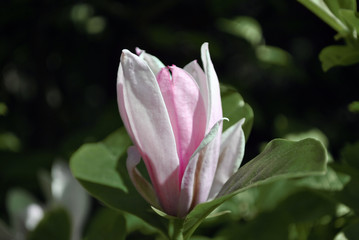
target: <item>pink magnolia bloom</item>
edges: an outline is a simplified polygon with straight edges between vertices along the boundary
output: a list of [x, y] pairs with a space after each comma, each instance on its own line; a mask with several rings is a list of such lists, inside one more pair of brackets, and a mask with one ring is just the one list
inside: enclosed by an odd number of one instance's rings
[[[134, 144], [128, 150], [127, 167], [131, 180], [140, 194], [153, 206], [172, 216], [184, 217], [198, 204], [214, 198], [225, 182], [238, 168], [242, 159], [244, 151], [244, 135], [242, 129], [244, 118], [222, 133], [222, 111], [219, 84], [210, 56], [207, 42], [201, 46], [201, 55], [204, 72], [196, 61], [192, 61], [182, 69], [173, 65], [166, 68], [159, 59], [137, 48], [137, 55], [133, 54], [127, 50], [123, 50], [117, 78], [117, 90], [119, 111], [124, 124]], [[142, 157], [145, 163], [152, 185], [140, 174], [136, 167]]]

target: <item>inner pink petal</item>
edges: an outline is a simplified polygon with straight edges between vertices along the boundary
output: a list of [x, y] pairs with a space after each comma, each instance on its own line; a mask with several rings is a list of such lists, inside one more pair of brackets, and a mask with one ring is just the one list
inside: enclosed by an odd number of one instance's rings
[[169, 115], [176, 141], [177, 152], [180, 160], [179, 173], [179, 188], [181, 185], [181, 181], [188, 162], [191, 156], [200, 144], [204, 137], [206, 129], [206, 122], [207, 122], [205, 105], [198, 86], [194, 79], [185, 71], [175, 66], [172, 66], [167, 68], [162, 68], [160, 72], [158, 73], [157, 78]]

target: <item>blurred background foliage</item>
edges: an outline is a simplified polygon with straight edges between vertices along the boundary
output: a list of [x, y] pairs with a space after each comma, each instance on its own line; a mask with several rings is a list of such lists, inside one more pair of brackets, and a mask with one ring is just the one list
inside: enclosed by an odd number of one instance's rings
[[[358, 161], [359, 109], [358, 104], [359, 96], [358, 65], [334, 67], [324, 73], [317, 55], [325, 46], [339, 43], [332, 37], [337, 33], [297, 1], [274, 0], [264, 1], [255, 0], [165, 1], [125, 1], [103, 0], [75, 1], [23, 0], [3, 0], [0, 4], [0, 98], [0, 218], [9, 223], [5, 201], [7, 193], [14, 187], [20, 187], [32, 193], [44, 203], [44, 197], [39, 189], [38, 174], [40, 170], [49, 170], [56, 159], [68, 160], [72, 153], [85, 142], [96, 142], [122, 126], [117, 108], [115, 83], [118, 66], [122, 49], [126, 48], [132, 51], [137, 46], [158, 57], [167, 65], [175, 64], [181, 67], [194, 59], [200, 59], [199, 46], [204, 42], [209, 42], [211, 54], [220, 82], [231, 85], [237, 89], [254, 111], [253, 129], [246, 146], [245, 162], [258, 154], [264, 143], [274, 138], [296, 138], [299, 133], [321, 139], [327, 146], [337, 173], [348, 174], [355, 180], [335, 190], [344, 189], [344, 194], [335, 194], [327, 188], [317, 192], [283, 182], [276, 183], [248, 195], [265, 194], [251, 201], [242, 194], [241, 211], [237, 214], [221, 216], [221, 220], [208, 220], [208, 226], [198, 232], [206, 235], [243, 236], [249, 232], [263, 234], [263, 240], [266, 232], [257, 232], [257, 228], [266, 229], [277, 239], [303, 239], [336, 235], [350, 219], [340, 223], [343, 214], [353, 214], [347, 207], [358, 210], [355, 199], [359, 199], [355, 191], [358, 181]], [[124, 221], [122, 216], [105, 217], [119, 223]], [[276, 197], [271, 203], [266, 192], [276, 192]], [[113, 214], [106, 211], [96, 214], [101, 217]], [[309, 208], [312, 215], [300, 218]], [[210, 226], [214, 222], [221, 225], [214, 228]], [[287, 222], [289, 215], [296, 218]], [[338, 205], [336, 201], [343, 202], [347, 205]], [[95, 204], [94, 211], [100, 206]]]

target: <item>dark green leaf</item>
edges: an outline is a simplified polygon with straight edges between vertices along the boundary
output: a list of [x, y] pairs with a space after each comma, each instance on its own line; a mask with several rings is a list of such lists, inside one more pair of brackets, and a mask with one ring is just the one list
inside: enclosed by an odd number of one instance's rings
[[44, 217], [33, 231], [29, 233], [28, 240], [70, 240], [71, 222], [70, 218], [66, 210], [62, 208], [56, 208], [50, 210], [46, 213]]
[[128, 175], [126, 167], [126, 151], [131, 142], [123, 128], [110, 136], [102, 142], [98, 143], [86, 144], [76, 151], [71, 158], [70, 166], [74, 175], [90, 194], [110, 207], [130, 213], [134, 214], [159, 230], [166, 232], [166, 226], [164, 221], [161, 217], [154, 213], [150, 206], [138, 193], [134, 187]]
[[349, 111], [355, 113], [359, 113], [359, 101], [355, 101], [351, 103], [348, 105], [348, 107]]
[[189, 214], [186, 218], [184, 226], [185, 239], [188, 239], [201, 222], [217, 207], [226, 200], [239, 193], [251, 188], [277, 180], [304, 176], [324, 174], [327, 158], [325, 149], [319, 141], [312, 139], [306, 139], [298, 142], [294, 142], [286, 140], [277, 139], [270, 142], [263, 152], [242, 167], [229, 179], [220, 192], [217, 198], [209, 202], [197, 205]]
[[126, 238], [126, 221], [123, 215], [110, 209], [102, 208], [93, 219], [90, 225], [88, 233], [86, 239], [89, 240], [99, 240], [97, 239], [106, 240], [121, 240]]
[[221, 84], [221, 94], [222, 102], [223, 116], [229, 119], [229, 121], [223, 121], [223, 131], [224, 131], [231, 126], [240, 120], [240, 119], [245, 118], [245, 122], [242, 127], [243, 129], [246, 140], [248, 139], [250, 133], [252, 128], [254, 115], [251, 107], [246, 103], [244, 101], [241, 95], [232, 87]]
[[357, 63], [359, 62], [359, 49], [356, 49], [349, 46], [333, 45], [326, 47], [320, 52], [319, 57], [320, 60], [322, 64], [322, 68], [324, 72], [335, 66], [345, 66]]
[[226, 32], [234, 35], [244, 39], [246, 40], [254, 46], [256, 46], [260, 44], [263, 40], [262, 31], [261, 27], [257, 20], [251, 17], [243, 16], [236, 18], [232, 20], [224, 19], [220, 19], [218, 22], [218, 27], [222, 30]]
[[356, 240], [358, 238], [359, 234], [359, 220], [357, 219], [356, 221], [343, 229], [343, 234], [344, 232], [345, 239], [350, 240]]
[[359, 171], [359, 141], [352, 144], [347, 144], [343, 149], [341, 152], [341, 156], [342, 158], [347, 164], [356, 169]]
[[257, 58], [261, 61], [267, 63], [280, 66], [288, 66], [291, 61], [291, 55], [286, 51], [278, 47], [264, 45], [257, 47], [256, 52]]

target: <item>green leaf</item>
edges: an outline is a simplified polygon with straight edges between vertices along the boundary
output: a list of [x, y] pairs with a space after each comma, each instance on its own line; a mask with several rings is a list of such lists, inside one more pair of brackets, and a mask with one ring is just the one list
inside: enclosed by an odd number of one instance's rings
[[7, 114], [8, 110], [7, 105], [5, 103], [1, 102], [0, 103], [0, 116], [5, 116]]
[[224, 19], [220, 19], [218, 22], [218, 27], [222, 30], [226, 32], [237, 36], [246, 40], [254, 46], [261, 44], [263, 40], [261, 27], [257, 20], [251, 17], [242, 16], [236, 18], [232, 20]]
[[33, 231], [29, 233], [28, 240], [49, 240], [47, 239], [56, 240], [70, 240], [71, 222], [70, 217], [65, 209], [61, 208], [57, 208], [49, 210], [44, 217]]
[[356, 49], [349, 46], [333, 45], [326, 47], [320, 52], [319, 57], [320, 60], [322, 64], [322, 68], [324, 72], [335, 66], [345, 66], [357, 63], [359, 62], [359, 49]]
[[356, 4], [356, 0], [324, 0], [325, 3], [334, 15], [341, 19], [342, 19], [340, 12], [341, 9], [344, 9], [356, 11], [357, 6]]
[[348, 110], [353, 113], [359, 113], [359, 101], [354, 101], [348, 105]]
[[250, 134], [252, 128], [254, 115], [252, 109], [249, 104], [245, 103], [241, 95], [233, 88], [227, 85], [221, 84], [221, 94], [222, 102], [223, 116], [229, 119], [229, 121], [223, 121], [223, 131], [224, 131], [237, 122], [241, 119], [245, 117], [245, 122], [242, 127], [243, 129], [246, 140], [247, 140]]
[[126, 238], [126, 220], [122, 214], [106, 208], [102, 208], [96, 215], [90, 225], [88, 233], [86, 239], [89, 240], [95, 240], [99, 239], [104, 240], [121, 240]]
[[310, 10], [325, 22], [335, 30], [340, 33], [347, 33], [349, 29], [346, 26], [330, 9], [327, 5], [323, 0], [298, 0], [298, 1]]
[[25, 190], [16, 188], [9, 191], [7, 195], [6, 204], [7, 210], [10, 217], [11, 224], [14, 228], [18, 229], [18, 222], [21, 218], [22, 219], [27, 207], [32, 204], [36, 202], [35, 198], [29, 193]]
[[356, 221], [343, 229], [343, 232], [345, 236], [345, 239], [350, 240], [354, 240], [358, 238], [359, 234], [359, 221], [357, 218]]
[[359, 171], [359, 141], [356, 142], [352, 144], [347, 144], [343, 149], [341, 152], [341, 156], [344, 161], [350, 166], [354, 168]]
[[259, 46], [256, 50], [256, 55], [259, 60], [263, 62], [275, 65], [282, 66], [287, 66], [291, 61], [291, 55], [286, 51], [278, 47], [262, 45], [263, 46]]
[[[350, 27], [353, 32], [352, 36], [351, 37], [355, 39], [357, 39], [358, 36], [357, 35], [359, 31], [359, 19], [356, 14], [356, 11], [344, 9], [340, 9], [339, 12], [340, 16], [342, 16], [342, 17], [348, 26], [350, 26]], [[354, 29], [356, 31], [353, 31]]]
[[108, 206], [112, 208], [134, 214], [156, 228], [164, 232], [167, 230], [166, 223], [161, 217], [154, 213], [150, 206], [138, 193], [134, 187], [128, 175], [126, 167], [126, 151], [131, 143], [128, 136], [123, 128], [110, 135], [103, 142], [86, 144], [81, 147], [72, 155], [70, 165], [72, 171], [74, 175], [88, 192], [93, 196]]
[[185, 239], [188, 239], [203, 220], [216, 208], [226, 200], [243, 191], [260, 185], [282, 179], [322, 174], [325, 174], [326, 162], [327, 157], [325, 149], [319, 141], [312, 139], [307, 139], [296, 142], [286, 140], [278, 139], [270, 142], [261, 154], [256, 157], [242, 167], [229, 179], [220, 192], [217, 198], [211, 201], [197, 205], [189, 214], [185, 219], [184, 228]]

